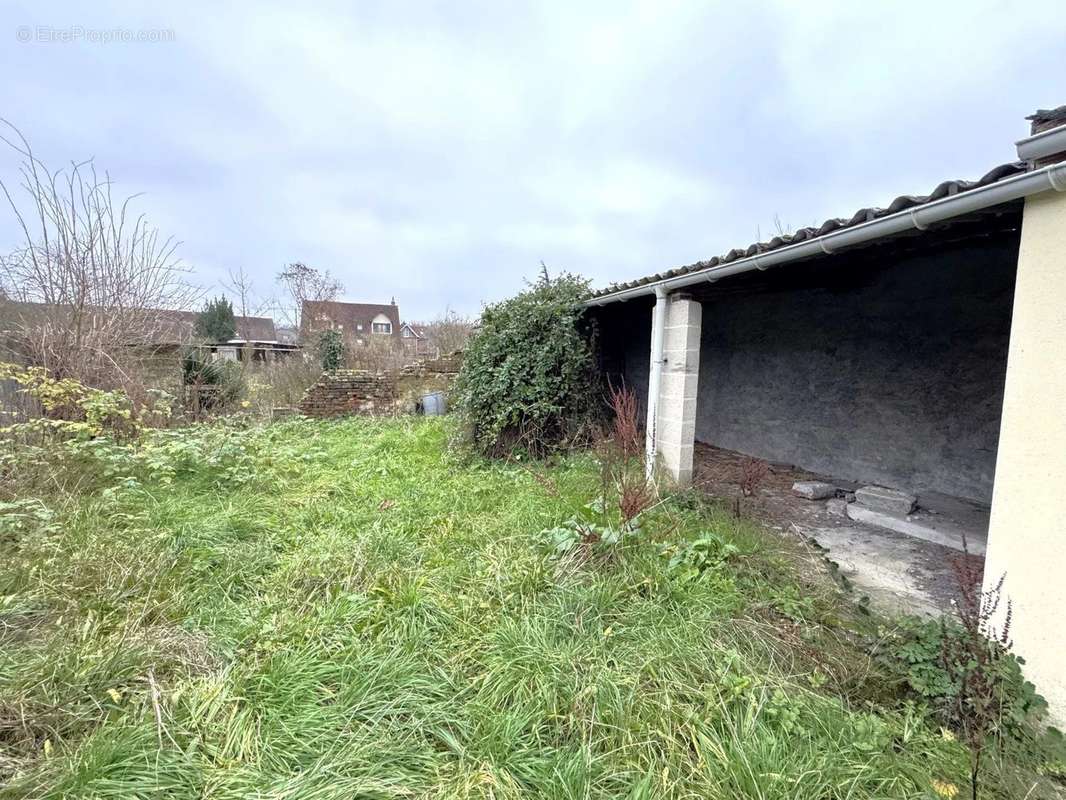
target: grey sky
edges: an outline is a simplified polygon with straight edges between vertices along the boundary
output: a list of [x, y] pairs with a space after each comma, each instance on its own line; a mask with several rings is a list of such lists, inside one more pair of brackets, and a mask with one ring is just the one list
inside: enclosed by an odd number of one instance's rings
[[[382, 303], [394, 295], [408, 319], [429, 318], [448, 306], [466, 313], [518, 290], [540, 263], [585, 274], [600, 285], [709, 257], [771, 233], [775, 215], [793, 228], [929, 188], [947, 177], [974, 177], [1014, 157], [1012, 142], [1028, 131], [1023, 117], [1034, 109], [1066, 103], [1066, 14], [1060, 0], [1025, 3], [715, 3], [661, 1], [644, 3], [309, 3], [281, 5], [235, 2], [164, 8], [158, 4], [5, 3], [0, 39], [0, 115], [17, 124], [49, 165], [93, 155], [124, 191], [146, 193], [139, 205], [163, 231], [184, 241], [180, 252], [208, 288], [230, 267], [245, 267], [266, 292], [283, 263], [298, 260], [329, 269], [345, 281], [347, 299]], [[173, 42], [18, 41], [19, 28], [172, 29]], [[16, 230], [6, 209], [0, 210], [0, 248], [16, 244]], [[0, 177], [11, 179], [16, 158], [0, 153]]]

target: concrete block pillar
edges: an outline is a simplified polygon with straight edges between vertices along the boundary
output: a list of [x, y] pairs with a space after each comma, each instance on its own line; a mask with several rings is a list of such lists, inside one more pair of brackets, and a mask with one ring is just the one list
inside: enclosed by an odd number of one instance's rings
[[664, 296], [661, 302], [664, 319], [662, 367], [654, 432], [657, 463], [678, 486], [689, 486], [692, 481], [702, 313], [701, 304], [682, 292]]
[[1059, 725], [1066, 724], [1066, 649], [1062, 631], [1066, 610], [1066, 192], [1048, 192], [1025, 199], [1003, 407], [985, 570], [986, 589], [1004, 575], [1003, 595], [1010, 600], [1014, 614], [1010, 633], [1017, 653], [1026, 659], [1025, 674], [1049, 702], [1051, 714]]

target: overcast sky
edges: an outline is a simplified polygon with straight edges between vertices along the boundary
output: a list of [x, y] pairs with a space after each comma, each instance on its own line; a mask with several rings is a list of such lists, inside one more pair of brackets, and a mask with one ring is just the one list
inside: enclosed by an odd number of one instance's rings
[[[164, 9], [144, 3], [2, 3], [0, 14], [0, 115], [18, 126], [49, 165], [92, 156], [124, 191], [145, 193], [138, 203], [162, 230], [182, 240], [181, 254], [209, 290], [229, 268], [244, 267], [267, 294], [282, 265], [298, 259], [339, 275], [351, 301], [386, 302], [394, 295], [407, 319], [429, 319], [447, 306], [467, 314], [520, 289], [540, 264], [581, 273], [600, 285], [711, 257], [773, 233], [774, 217], [794, 228], [930, 189], [944, 178], [973, 178], [1014, 157], [1013, 142], [1028, 132], [1025, 114], [1066, 102], [1066, 14], [1061, 1], [922, 3], [559, 2], [299, 3], [284, 9], [259, 0]], [[168, 30], [162, 42], [89, 41], [99, 31]], [[0, 249], [19, 243], [10, 215], [0, 208]], [[11, 180], [17, 158], [0, 152], [0, 177]], [[53, 41], [73, 29], [78, 41]]]

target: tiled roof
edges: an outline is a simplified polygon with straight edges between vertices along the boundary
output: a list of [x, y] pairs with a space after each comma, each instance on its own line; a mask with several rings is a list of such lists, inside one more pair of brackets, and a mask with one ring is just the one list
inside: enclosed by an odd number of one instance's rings
[[346, 334], [356, 335], [360, 332], [369, 335], [372, 331], [372, 321], [380, 314], [388, 318], [392, 324], [392, 334], [398, 336], [400, 325], [398, 306], [394, 304], [353, 303], [336, 301], [312, 301], [304, 300], [301, 312], [301, 335], [304, 336], [329, 326], [325, 320], [342, 327]]
[[[145, 312], [148, 321], [140, 328], [151, 329], [149, 345], [173, 345], [190, 343], [195, 340], [194, 327], [200, 312], [177, 310], [151, 309]], [[0, 331], [17, 331], [65, 318], [64, 307], [28, 302], [4, 301], [0, 303]], [[265, 317], [250, 317], [236, 316], [237, 337], [250, 341], [276, 341], [276, 334], [273, 319]], [[108, 312], [93, 312], [106, 318]]]
[[[160, 333], [160, 339], [157, 343], [187, 343], [194, 339], [194, 327], [200, 312], [192, 311], [160, 311], [160, 320], [163, 326]], [[248, 341], [277, 341], [277, 336], [273, 319], [266, 317], [253, 317], [235, 316], [236, 338]]]
[[403, 322], [401, 325], [401, 330], [405, 328], [409, 329], [415, 338], [425, 338], [426, 332], [425, 326], [415, 323]]
[[1053, 109], [1039, 109], [1031, 115], [1026, 118], [1035, 124], [1033, 126], [1042, 126], [1050, 124], [1061, 124], [1066, 123], [1066, 104]]
[[[768, 241], [755, 243], [743, 248], [736, 248], [723, 255], [626, 282], [616, 283], [594, 293], [593, 298], [696, 272], [815, 238], [834, 231], [868, 222], [873, 220], [997, 182], [1025, 172], [1027, 168], [1025, 162], [1013, 162], [996, 167], [976, 181], [952, 180], [942, 182], [927, 195], [901, 195], [889, 203], [887, 207], [873, 207], [861, 208], [849, 218], [831, 218], [817, 227], [804, 227], [790, 234], [776, 236]], [[1036, 112], [1047, 114], [1066, 111], [1066, 107], [1055, 112]]]

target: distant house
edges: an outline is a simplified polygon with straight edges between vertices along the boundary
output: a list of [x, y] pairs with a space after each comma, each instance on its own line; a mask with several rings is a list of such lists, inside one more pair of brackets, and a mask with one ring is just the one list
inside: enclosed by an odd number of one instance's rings
[[299, 345], [299, 329], [293, 326], [283, 325], [277, 325], [276, 330], [277, 338], [280, 343], [290, 345]]
[[394, 302], [387, 304], [353, 303], [336, 301], [303, 301], [301, 314], [300, 337], [305, 345], [325, 330], [337, 330], [351, 345], [364, 346], [376, 341], [397, 343], [401, 341], [401, 325], [398, 307]]
[[434, 348], [427, 337], [425, 327], [414, 323], [402, 322], [400, 329], [401, 340], [405, 351], [416, 355], [429, 355], [434, 352]]
[[166, 322], [157, 343], [175, 346], [195, 343], [207, 348], [224, 360], [236, 360], [269, 361], [274, 356], [297, 349], [294, 344], [281, 341], [273, 319], [268, 317], [235, 316], [236, 337], [224, 342], [196, 343], [195, 326], [199, 312], [189, 311], [165, 311], [162, 318]]
[[177, 310], [163, 310], [158, 312], [159, 325], [151, 343], [157, 353], [186, 347], [195, 344], [199, 348], [208, 350], [222, 360], [268, 362], [278, 356], [299, 349], [293, 344], [280, 341], [273, 319], [268, 317], [235, 316], [236, 337], [223, 342], [200, 342], [195, 333], [195, 325], [200, 312]]
[[[273, 319], [266, 317], [235, 317], [237, 337], [225, 342], [201, 343], [195, 334], [195, 327], [199, 312], [181, 310], [151, 309], [144, 312], [144, 318], [130, 327], [136, 330], [137, 341], [131, 340], [130, 345], [148, 350], [159, 357], [195, 344], [229, 360], [269, 361], [275, 355], [297, 349], [296, 344], [279, 341]], [[0, 346], [12, 356], [20, 350], [19, 339], [31, 335], [35, 328], [66, 326], [74, 314], [63, 306], [3, 300], [0, 304]], [[103, 329], [114, 321], [114, 312], [99, 308], [82, 315], [80, 324], [91, 329], [95, 326]]]

